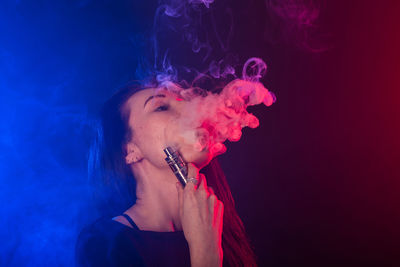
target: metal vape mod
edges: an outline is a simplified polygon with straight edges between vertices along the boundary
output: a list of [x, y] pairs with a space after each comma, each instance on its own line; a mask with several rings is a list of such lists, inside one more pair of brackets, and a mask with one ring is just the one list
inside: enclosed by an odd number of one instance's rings
[[178, 151], [176, 151], [170, 147], [168, 147], [163, 150], [166, 154], [167, 156], [165, 159], [168, 164], [175, 175], [180, 182], [184, 187], [187, 183], [187, 181], [188, 169], [186, 164], [181, 157]]

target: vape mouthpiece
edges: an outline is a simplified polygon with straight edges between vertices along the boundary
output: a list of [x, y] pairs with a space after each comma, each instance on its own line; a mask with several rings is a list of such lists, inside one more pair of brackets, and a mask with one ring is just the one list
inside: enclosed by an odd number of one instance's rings
[[181, 157], [178, 151], [176, 151], [170, 147], [168, 147], [163, 150], [167, 156], [165, 159], [168, 164], [175, 175], [181, 184], [184, 186], [188, 183], [187, 182], [188, 169], [186, 164]]

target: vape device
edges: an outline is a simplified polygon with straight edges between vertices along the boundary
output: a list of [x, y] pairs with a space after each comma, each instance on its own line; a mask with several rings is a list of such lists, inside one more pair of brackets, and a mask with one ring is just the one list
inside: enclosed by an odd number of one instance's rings
[[188, 169], [186, 164], [181, 157], [178, 151], [176, 151], [170, 147], [169, 146], [163, 150], [166, 154], [167, 156], [165, 159], [168, 164], [175, 175], [179, 181], [184, 187], [187, 183], [187, 181]]

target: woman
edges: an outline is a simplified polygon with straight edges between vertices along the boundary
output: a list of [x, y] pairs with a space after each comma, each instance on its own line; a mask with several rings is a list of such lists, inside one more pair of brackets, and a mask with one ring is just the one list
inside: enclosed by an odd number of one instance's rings
[[183, 159], [188, 163], [189, 177], [195, 178], [183, 188], [165, 161], [165, 155], [163, 151], [165, 144], [164, 133], [170, 119], [179, 117], [183, 103], [175, 94], [164, 89], [156, 91], [155, 87], [145, 87], [138, 85], [129, 85], [120, 90], [105, 103], [100, 112], [100, 123], [97, 140], [92, 148], [89, 160], [89, 175], [94, 179], [101, 179], [104, 188], [96, 192], [98, 197], [103, 199], [100, 209], [107, 214], [82, 230], [76, 243], [76, 258], [78, 266], [242, 266], [256, 266], [254, 256], [247, 239], [243, 225], [235, 210], [233, 200], [225, 177], [216, 158], [211, 160], [209, 150], [195, 151], [191, 146], [179, 143], [179, 151]]

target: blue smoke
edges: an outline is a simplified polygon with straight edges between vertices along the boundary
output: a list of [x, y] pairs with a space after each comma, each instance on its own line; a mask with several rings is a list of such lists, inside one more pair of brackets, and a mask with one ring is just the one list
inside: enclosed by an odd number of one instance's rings
[[141, 26], [124, 13], [126, 6], [113, 7], [108, 1], [96, 5], [88, 1], [47, 1], [40, 3], [36, 1], [6, 1], [1, 4], [0, 12], [1, 21], [7, 23], [0, 23], [0, 161], [0, 237], [2, 241], [0, 248], [0, 266], [73, 266], [75, 240], [82, 227], [96, 217], [92, 207], [87, 180], [87, 153], [92, 134], [91, 122], [100, 103], [117, 87], [134, 76], [135, 58], [140, 51], [132, 49], [133, 42], [141, 33], [135, 30]]

